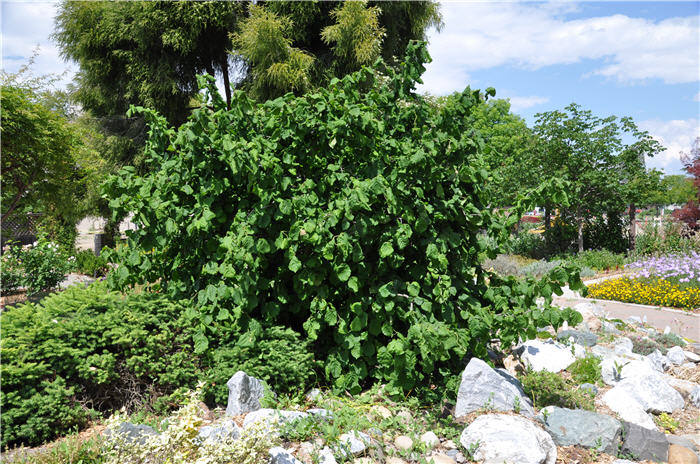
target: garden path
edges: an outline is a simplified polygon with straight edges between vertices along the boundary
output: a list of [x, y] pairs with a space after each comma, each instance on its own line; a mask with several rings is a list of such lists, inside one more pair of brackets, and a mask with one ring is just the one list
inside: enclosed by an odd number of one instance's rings
[[677, 309], [627, 303], [606, 300], [582, 298], [577, 293], [565, 288], [563, 296], [554, 298], [554, 304], [561, 307], [573, 307], [577, 304], [584, 302], [594, 303], [602, 307], [609, 313], [609, 317], [624, 320], [631, 316], [646, 317], [647, 324], [661, 331], [667, 326], [671, 327], [672, 332], [696, 342], [700, 341], [700, 315]]

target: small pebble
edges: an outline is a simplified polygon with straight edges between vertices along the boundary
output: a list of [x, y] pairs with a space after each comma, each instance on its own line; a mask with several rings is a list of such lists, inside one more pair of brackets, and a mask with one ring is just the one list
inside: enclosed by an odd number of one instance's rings
[[404, 435], [400, 435], [394, 440], [394, 444], [397, 449], [402, 451], [406, 451], [412, 449], [413, 445], [413, 440], [409, 437]]

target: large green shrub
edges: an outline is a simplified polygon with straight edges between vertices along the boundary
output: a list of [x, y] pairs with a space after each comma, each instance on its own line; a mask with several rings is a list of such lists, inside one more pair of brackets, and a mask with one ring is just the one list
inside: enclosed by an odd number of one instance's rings
[[[503, 237], [519, 216], [500, 217], [490, 210], [483, 189], [488, 174], [480, 154], [483, 142], [467, 123], [469, 114], [484, 98], [480, 92], [467, 89], [438, 107], [412, 92], [428, 58], [424, 44], [412, 44], [398, 72], [387, 68], [384, 75], [367, 67], [302, 98], [289, 95], [257, 105], [240, 92], [234, 93], [229, 111], [216, 91], [213, 79], [201, 79], [210, 95], [177, 131], [153, 111], [141, 109], [150, 123], [150, 137], [146, 150], [154, 170], [143, 178], [127, 167], [109, 180], [107, 190], [116, 217], [132, 211], [137, 228], [111, 258], [118, 266], [108, 277], [117, 289], [141, 283], [177, 298], [193, 298], [196, 303], [197, 350], [204, 351], [217, 336], [215, 323], [247, 330], [251, 324], [282, 325], [308, 334], [320, 359], [324, 359], [326, 377], [339, 389], [357, 390], [372, 377], [407, 391], [420, 382], [457, 372], [466, 353], [486, 356], [486, 343], [498, 336], [507, 345], [521, 337], [535, 337], [536, 328], [581, 316], [549, 307], [551, 294], [568, 280], [576, 288], [579, 275], [562, 268], [543, 281], [503, 279], [483, 271], [477, 262], [487, 243], [478, 239], [479, 230]], [[545, 308], [537, 309], [536, 298], [545, 296]]]

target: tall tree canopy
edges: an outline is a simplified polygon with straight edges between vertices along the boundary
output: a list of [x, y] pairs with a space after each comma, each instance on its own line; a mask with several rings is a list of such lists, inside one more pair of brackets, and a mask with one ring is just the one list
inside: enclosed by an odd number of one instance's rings
[[196, 75], [206, 72], [223, 76], [227, 100], [230, 105], [229, 81], [235, 81], [238, 87], [256, 91], [254, 95], [263, 99], [290, 91], [302, 91], [311, 85], [325, 84], [332, 77], [347, 74], [381, 55], [391, 63], [394, 56], [403, 56], [408, 40], [425, 38], [427, 27], [441, 25], [438, 5], [429, 1], [377, 3], [373, 6], [364, 2], [256, 2], [186, 2], [182, 1], [128, 2], [86, 2], [64, 1], [57, 16], [55, 37], [65, 57], [79, 63], [77, 98], [84, 107], [100, 117], [111, 119], [112, 129], [125, 132], [123, 116], [131, 104], [155, 108], [176, 126], [184, 121], [189, 113], [191, 100], [197, 89]]
[[564, 109], [538, 114], [534, 132], [538, 138], [534, 165], [539, 169], [543, 178], [560, 178], [569, 182], [569, 206], [552, 204], [570, 217], [578, 228], [578, 250], [583, 252], [583, 228], [586, 222], [603, 214], [624, 212], [627, 207], [634, 221], [635, 204], [641, 204], [655, 189], [653, 184], [659, 173], [645, 170], [644, 156], [653, 156], [664, 148], [647, 133], [639, 130], [631, 119], [612, 116], [601, 118], [573, 103]]

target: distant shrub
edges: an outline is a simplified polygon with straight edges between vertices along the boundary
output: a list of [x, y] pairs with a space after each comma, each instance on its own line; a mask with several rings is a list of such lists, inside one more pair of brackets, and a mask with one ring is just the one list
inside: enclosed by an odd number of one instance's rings
[[700, 233], [694, 232], [685, 224], [674, 222], [668, 222], [661, 228], [655, 223], [650, 224], [643, 228], [636, 238], [636, 247], [633, 254], [637, 256], [654, 255], [661, 255], [675, 253], [686, 253], [694, 251], [700, 251]]
[[631, 339], [633, 346], [632, 351], [635, 353], [646, 356], [646, 355], [650, 354], [656, 350], [658, 350], [664, 354], [668, 350], [659, 343], [652, 339], [648, 337], [633, 336]]
[[608, 250], [587, 250], [571, 256], [566, 256], [560, 257], [583, 268], [586, 267], [599, 271], [603, 271], [622, 268], [628, 260], [623, 253], [614, 253]]
[[104, 256], [105, 255], [97, 256], [92, 252], [88, 250], [80, 250], [75, 255], [75, 267], [76, 271], [82, 274], [96, 277], [105, 276], [109, 268], [108, 262]]
[[629, 243], [628, 226], [619, 213], [609, 212], [604, 216], [599, 216], [588, 222], [584, 227], [584, 247], [587, 249], [603, 249], [615, 253], [621, 253], [629, 249]]
[[63, 281], [66, 275], [72, 268], [74, 259], [55, 243], [50, 241], [44, 236], [40, 236], [34, 244], [22, 247], [16, 244], [9, 244], [4, 252], [2, 261], [3, 281], [7, 278], [7, 282], [3, 283], [3, 292], [14, 291], [18, 286], [26, 287], [28, 295], [33, 295], [42, 291], [54, 289], [59, 283]]
[[543, 259], [547, 254], [547, 247], [543, 235], [529, 232], [530, 228], [522, 227], [520, 231], [511, 239], [509, 246], [509, 252], [514, 254], [526, 256], [535, 259]]

